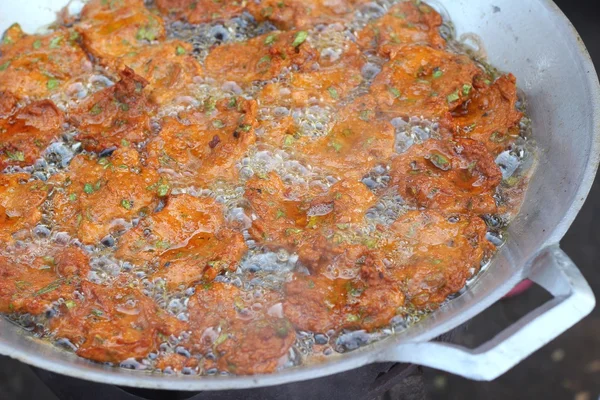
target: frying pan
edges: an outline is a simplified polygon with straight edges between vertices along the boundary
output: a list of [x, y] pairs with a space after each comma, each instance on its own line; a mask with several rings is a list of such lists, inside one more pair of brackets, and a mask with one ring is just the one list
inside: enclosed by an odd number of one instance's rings
[[[593, 293], [577, 268], [558, 244], [579, 211], [593, 182], [600, 156], [600, 90], [597, 76], [586, 49], [573, 27], [555, 4], [548, 0], [439, 0], [430, 2], [443, 13], [451, 16], [459, 38], [466, 33], [474, 33], [481, 39], [491, 64], [502, 70], [514, 72], [528, 100], [528, 111], [533, 122], [533, 136], [538, 148], [538, 165], [532, 177], [520, 214], [508, 229], [508, 239], [490, 265], [465, 292], [409, 328], [386, 339], [321, 363], [282, 371], [268, 375], [209, 377], [175, 376], [113, 368], [88, 361], [36, 339], [5, 320], [0, 320], [0, 352], [29, 364], [58, 373], [98, 382], [143, 388], [200, 391], [260, 387], [310, 379], [349, 370], [371, 363], [386, 361], [408, 362], [436, 368], [476, 380], [492, 380], [562, 333], [590, 313], [595, 304]], [[552, 300], [533, 311], [486, 343], [473, 350], [435, 341], [437, 337], [470, 319], [497, 301], [525, 277], [544, 287], [553, 296]], [[55, 19], [54, 13], [66, 4], [67, 0], [29, 0], [18, 2], [0, 2], [0, 31], [17, 21], [29, 32]], [[70, 7], [75, 10], [79, 5], [73, 2]]]

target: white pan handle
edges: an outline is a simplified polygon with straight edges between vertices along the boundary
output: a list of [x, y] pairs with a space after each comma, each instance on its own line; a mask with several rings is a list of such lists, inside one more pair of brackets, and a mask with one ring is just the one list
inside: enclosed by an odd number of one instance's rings
[[591, 312], [595, 305], [595, 299], [590, 287], [574, 263], [556, 244], [544, 250], [534, 263], [529, 279], [544, 287], [554, 298], [531, 312], [487, 342], [473, 350], [456, 345], [440, 342], [410, 343], [402, 344], [380, 356], [380, 361], [390, 361], [412, 363], [445, 371], [474, 380], [490, 381], [502, 375], [530, 355], [574, 325]]

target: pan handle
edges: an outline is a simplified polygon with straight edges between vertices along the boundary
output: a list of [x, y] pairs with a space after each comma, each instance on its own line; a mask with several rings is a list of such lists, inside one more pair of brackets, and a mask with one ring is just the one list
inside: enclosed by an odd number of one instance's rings
[[490, 381], [502, 375], [530, 355], [574, 325], [591, 312], [595, 305], [595, 299], [590, 287], [574, 263], [558, 246], [554, 245], [545, 249], [533, 263], [529, 278], [547, 290], [554, 298], [531, 312], [487, 342], [474, 349], [470, 349], [452, 344], [439, 342], [409, 343], [401, 344], [393, 350], [381, 355], [380, 360], [413, 363], [445, 371], [470, 379], [482, 381]]

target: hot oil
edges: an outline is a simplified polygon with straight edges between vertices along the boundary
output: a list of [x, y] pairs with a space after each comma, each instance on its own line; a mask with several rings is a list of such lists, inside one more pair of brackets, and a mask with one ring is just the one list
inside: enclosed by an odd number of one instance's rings
[[[236, 165], [240, 178], [239, 182], [218, 182], [209, 187], [184, 187], [174, 189], [173, 194], [185, 193], [198, 197], [211, 197], [224, 206], [226, 220], [243, 233], [249, 250], [235, 269], [218, 276], [215, 281], [235, 286], [241, 290], [244, 304], [239, 311], [239, 316], [248, 318], [268, 307], [265, 294], [269, 291], [281, 293], [294, 272], [310, 274], [296, 253], [283, 249], [273, 249], [258, 245], [247, 232], [256, 216], [244, 199], [245, 183], [254, 177], [265, 178], [270, 174], [277, 174], [290, 190], [287, 194], [289, 200], [296, 200], [311, 196], [328, 194], [340, 177], [311, 164], [309, 160], [289, 148], [260, 143], [252, 146]], [[110, 285], [118, 279], [155, 301], [157, 305], [181, 321], [189, 321], [188, 302], [197, 289], [184, 287], [168, 289], [164, 278], [151, 279], [149, 275], [159, 267], [153, 264], [137, 265], [114, 258], [114, 244], [120, 239], [117, 234], [104, 239], [96, 246], [84, 246], [90, 257], [90, 271], [86, 280], [99, 285]], [[354, 350], [406, 329], [427, 315], [429, 310], [402, 308], [392, 320], [389, 327], [372, 332], [353, 330], [321, 332], [296, 331], [296, 342], [279, 363], [280, 369], [312, 362], [313, 356], [332, 356]], [[341, 242], [360, 243], [375, 247], [379, 241], [392, 236], [385, 229], [405, 213], [412, 210], [390, 185], [390, 166], [379, 163], [361, 181], [381, 198], [367, 211], [365, 221], [348, 225], [335, 233]], [[248, 13], [220, 23], [195, 25], [174, 21], [167, 25], [168, 37], [187, 41], [193, 45], [195, 58], [202, 63], [211, 48], [226, 43], [241, 42], [276, 29], [268, 23], [257, 24]], [[371, 21], [385, 14], [395, 2], [381, 1], [363, 5], [355, 13], [354, 19], [344, 25], [323, 26], [310, 30], [308, 40], [324, 59], [335, 62], [355, 39], [355, 33]], [[328, 135], [337, 118], [335, 110], [328, 105], [316, 101], [304, 107], [259, 105], [259, 122], [280, 123], [284, 118], [291, 117], [297, 127], [296, 138], [316, 140]], [[503, 172], [503, 182], [496, 194], [496, 200], [501, 205], [507, 197], [521, 196], [533, 164], [533, 145], [530, 139], [530, 121], [525, 117], [520, 127], [520, 138], [515, 145], [498, 156], [497, 163]], [[188, 92], [161, 107], [156, 119], [166, 116], [177, 117], [181, 112], [198, 108], [208, 99], [232, 98], [236, 96], [252, 99], [265, 86], [265, 82], [254, 84], [244, 90], [234, 82], [219, 84], [208, 78], [196, 77]], [[33, 178], [45, 181], [66, 168], [73, 157], [82, 152], [80, 144], [68, 133], [58, 142], [51, 144], [35, 165], [24, 169], [12, 168], [5, 172], [30, 172]], [[170, 354], [210, 361], [218, 357], [212, 353], [194, 353], [187, 346], [191, 332], [183, 331], [178, 336], [162, 337], [157, 351], [140, 360], [130, 359], [121, 362], [121, 368], [155, 371], [158, 359]], [[406, 152], [410, 147], [441, 135], [438, 122], [414, 116], [409, 118], [391, 118], [395, 136], [394, 150], [398, 155]], [[68, 92], [52, 99], [61, 109], [72, 107], [91, 94], [115, 83], [102, 71], [96, 71], [93, 75], [72, 83]], [[47, 324], [64, 300], [60, 299], [45, 315], [37, 316], [12, 314], [8, 317], [17, 324], [41, 337], [48, 337], [62, 348], [75, 351], [77, 346], [66, 339], [53, 337]], [[504, 230], [519, 208], [514, 206], [502, 215], [486, 216], [489, 240], [498, 248], [505, 242]], [[44, 223], [32, 231], [35, 240], [79, 244], [77, 240], [52, 229], [53, 214], [49, 206], [44, 208]], [[363, 81], [347, 101], [367, 92], [371, 82], [378, 75], [385, 60], [374, 54], [366, 54], [366, 61], [361, 70]], [[451, 51], [470, 54], [487, 70], [487, 65], [454, 39], [450, 24], [443, 27]], [[183, 374], [224, 375], [229, 374], [214, 367], [204, 368], [201, 361], [198, 367], [184, 367]], [[331, 277], [349, 279], [356, 275], [356, 271], [338, 270], [333, 264], [327, 272]], [[270, 314], [284, 316], [281, 303], [268, 305]], [[287, 70], [270, 82], [285, 82], [285, 77], [292, 71]], [[314, 215], [327, 215], [331, 210], [312, 211]], [[138, 220], [123, 223], [128, 228], [135, 227]], [[160, 371], [168, 374], [176, 372], [171, 366]], [[266, 133], [259, 127], [256, 132], [258, 138]], [[283, 87], [282, 96], [288, 96], [290, 89]], [[479, 270], [473, 269], [470, 284]], [[524, 112], [526, 103], [522, 101], [519, 106]], [[218, 337], [222, 332], [208, 332]], [[489, 265], [486, 259], [480, 269]]]

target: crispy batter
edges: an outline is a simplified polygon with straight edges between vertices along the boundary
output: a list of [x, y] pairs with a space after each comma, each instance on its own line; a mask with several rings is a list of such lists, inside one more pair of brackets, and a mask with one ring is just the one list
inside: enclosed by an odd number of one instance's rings
[[214, 283], [198, 290], [189, 303], [191, 322], [193, 328], [194, 345], [204, 352], [212, 350], [219, 355], [218, 366], [223, 370], [238, 374], [265, 373], [272, 372], [276, 369], [278, 362], [287, 352], [295, 340], [295, 334], [289, 322], [285, 319], [271, 313], [264, 307], [258, 311], [250, 311], [251, 304], [241, 291], [233, 286], [220, 283]]
[[247, 4], [247, 0], [236, 0], [223, 2], [211, 0], [157, 0], [156, 5], [161, 13], [173, 19], [184, 20], [192, 24], [196, 24], [207, 23], [219, 20], [226, 20], [241, 14]]
[[234, 81], [243, 86], [247, 86], [256, 81], [264, 81], [274, 78], [290, 67], [294, 66], [301, 67], [316, 57], [314, 50], [306, 41], [301, 40], [307, 32], [282, 32], [274, 31], [251, 39], [246, 42], [226, 44], [216, 47], [210, 52], [205, 61], [205, 69], [207, 75], [221, 82]]
[[0, 118], [3, 119], [13, 114], [12, 113], [16, 110], [19, 100], [17, 96], [13, 92], [9, 91], [0, 91]]
[[157, 271], [151, 275], [152, 279], [165, 278], [168, 287], [175, 288], [180, 286], [187, 287], [194, 283], [211, 281], [216, 275], [237, 265], [246, 250], [242, 235], [228, 228], [225, 223], [222, 212], [222, 206], [210, 198], [199, 199], [185, 194], [169, 198], [166, 206], [160, 211], [141, 220], [137, 226], [126, 233], [120, 240], [120, 244], [115, 256], [136, 263], [143, 261], [155, 261], [159, 263]]
[[147, 80], [149, 84], [146, 90], [156, 104], [165, 104], [181, 94], [187, 87], [193, 83], [193, 78], [202, 74], [199, 62], [190, 55], [193, 47], [188, 43], [174, 40], [153, 45], [142, 46], [135, 51], [126, 54], [119, 59], [119, 70], [128, 67], [134, 70], [136, 74]]
[[378, 114], [375, 102], [372, 98], [365, 96], [359, 98], [341, 110], [337, 116], [337, 122], [326, 136], [317, 138], [303, 137], [293, 144], [294, 149], [308, 158], [311, 164], [330, 172], [335, 176], [347, 179], [359, 180], [378, 163], [391, 157], [394, 149], [394, 129], [390, 122]]
[[37, 181], [29, 181], [30, 175], [22, 173], [20, 174], [4, 174], [0, 175], [0, 238], [5, 244], [15, 234], [22, 230], [33, 228], [40, 220], [42, 215], [41, 210], [41, 206], [46, 199], [51, 186], [45, 182]]
[[63, 132], [64, 114], [49, 100], [40, 100], [32, 103], [18, 110], [11, 116], [0, 120], [0, 169], [9, 166], [23, 166], [32, 165], [40, 156], [46, 147]]
[[356, 8], [369, 1], [363, 0], [263, 0], [259, 2], [248, 2], [248, 10], [254, 17], [258, 21], [269, 21], [279, 28], [284, 30], [308, 28], [320, 24], [326, 24], [344, 22], [350, 20]]
[[[157, 257], [167, 249], [184, 247], [187, 242], [194, 234], [202, 232], [213, 233], [224, 223], [221, 206], [210, 198], [201, 199], [186, 194], [169, 197], [165, 206], [162, 210], [142, 219], [136, 227], [128, 231], [120, 240], [116, 256], [125, 260], [134, 262], [144, 260], [148, 261]], [[163, 185], [162, 190], [167, 190]]]
[[429, 209], [442, 210], [452, 213], [465, 213], [490, 214], [495, 212], [497, 207], [493, 196], [494, 190], [501, 181], [502, 175], [492, 156], [488, 153], [482, 144], [470, 139], [457, 139], [456, 142], [451, 142], [431, 139], [420, 145], [414, 145], [405, 153], [394, 158], [391, 165], [391, 186], [397, 187], [398, 193], [408, 202], [418, 207], [424, 207]]
[[446, 299], [448, 295], [456, 292], [464, 286], [467, 279], [474, 275], [479, 270], [481, 261], [491, 253], [493, 247], [486, 237], [486, 226], [481, 218], [470, 215], [449, 215], [434, 211], [413, 211], [404, 215], [392, 225], [391, 229], [394, 233], [394, 238], [382, 249], [395, 265], [392, 273], [395, 280], [402, 283], [402, 289], [410, 303], [418, 308], [435, 307]]
[[381, 55], [386, 56], [394, 55], [403, 45], [416, 44], [428, 45], [434, 48], [442, 49], [446, 43], [439, 33], [439, 29], [443, 22], [441, 16], [429, 6], [423, 3], [419, 4], [412, 1], [403, 1], [390, 8], [388, 12], [382, 17], [369, 22], [365, 28], [357, 33], [359, 43], [363, 48], [371, 50], [376, 49]]
[[81, 250], [73, 246], [69, 246], [49, 242], [42, 244], [36, 244], [25, 247], [15, 246], [8, 248], [4, 247], [0, 255], [0, 312], [19, 312], [39, 315], [50, 309], [55, 302], [62, 298], [64, 301], [71, 302], [76, 298], [73, 291], [78, 290], [89, 269], [87, 257]]
[[78, 298], [69, 303], [65, 303], [61, 310], [63, 314], [62, 318], [52, 318], [51, 327], [57, 338], [65, 338], [78, 347], [76, 354], [100, 362], [118, 363], [128, 359], [144, 357], [150, 352], [156, 350], [160, 342], [159, 335], [167, 336], [180, 333], [184, 325], [174, 317], [159, 309], [151, 299], [141, 294], [138, 290], [126, 287], [109, 287], [82, 282], [82, 299]]
[[35, 99], [42, 99], [63, 90], [71, 79], [78, 77], [92, 70], [92, 65], [79, 45], [79, 35], [75, 31], [67, 29], [61, 29], [46, 35], [28, 35], [22, 32], [20, 27], [15, 23], [5, 34], [4, 39], [0, 46], [0, 91], [12, 91], [19, 97]]
[[353, 279], [332, 279], [321, 276], [306, 276], [296, 275], [294, 280], [286, 284], [284, 305], [284, 312], [297, 329], [326, 333], [330, 330], [338, 330], [344, 328], [360, 328], [371, 330], [387, 325], [397, 313], [399, 308], [404, 305], [404, 296], [396, 282], [387, 276], [377, 264], [376, 257], [369, 255], [363, 259], [359, 275]]
[[159, 135], [150, 141], [147, 147], [147, 159], [148, 165], [166, 175], [174, 186], [188, 186], [205, 187], [218, 180], [231, 181], [237, 177], [237, 170], [234, 165], [255, 140], [254, 129], [256, 122], [256, 102], [234, 97], [217, 102], [213, 99], [208, 99], [202, 108], [181, 116], [185, 123], [169, 117], [162, 120], [162, 129]]
[[484, 144], [490, 153], [497, 154], [501, 152], [513, 143], [519, 134], [518, 124], [523, 114], [516, 109], [517, 97], [516, 78], [511, 74], [499, 77], [494, 83], [478, 88], [474, 93], [471, 100], [453, 112], [454, 117], [449, 124], [454, 134], [458, 137], [467, 137], [478, 141]]
[[136, 74], [129, 67], [120, 72], [120, 80], [114, 85], [94, 94], [88, 98], [76, 109], [70, 113], [70, 122], [78, 129], [77, 138], [82, 141], [85, 149], [91, 151], [99, 151], [139, 143], [147, 137], [150, 131], [150, 115], [156, 107], [148, 98], [144, 88], [147, 84], [146, 80]]
[[81, 21], [77, 26], [77, 31], [82, 35], [84, 48], [103, 65], [118, 70], [121, 57], [133, 52], [153, 41], [164, 39], [165, 33], [162, 19], [145, 8], [142, 0], [92, 0], [85, 5], [81, 13]]
[[415, 46], [403, 46], [398, 52], [394, 53], [373, 82], [370, 91], [376, 99], [381, 110], [395, 116], [420, 116], [430, 119], [440, 118], [450, 111], [462, 104], [469, 96], [473, 86], [474, 77], [482, 72], [467, 56], [455, 54], [425, 46]]
[[55, 185], [55, 192], [52, 199], [55, 227], [58, 231], [65, 231], [87, 244], [97, 244], [110, 233], [122, 231], [127, 228], [133, 218], [137, 216], [150, 214], [157, 204], [160, 193], [159, 178], [154, 170], [142, 168], [137, 151], [127, 148], [120, 148], [109, 157], [101, 158], [79, 154], [72, 160], [69, 171], [52, 177], [52, 181]]

